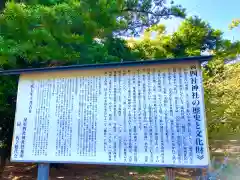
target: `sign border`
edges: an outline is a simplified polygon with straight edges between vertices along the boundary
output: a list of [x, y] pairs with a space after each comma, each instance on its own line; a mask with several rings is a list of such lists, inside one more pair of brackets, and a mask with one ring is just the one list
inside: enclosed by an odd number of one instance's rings
[[111, 68], [122, 67], [142, 66], [147, 65], [152, 65], [171, 64], [176, 64], [186, 62], [191, 62], [195, 61], [200, 63], [205, 62], [211, 60], [213, 56], [196, 56], [194, 57], [177, 58], [167, 59], [145, 60], [133, 61], [127, 61], [115, 63], [107, 63], [91, 64], [81, 65], [61, 66], [52, 67], [38, 68], [18, 69], [8, 70], [4, 70], [0, 71], [0, 76], [3, 75], [16, 75], [28, 73], [39, 72], [59, 71], [74, 70], [83, 70]]
[[45, 163], [50, 164], [54, 163], [61, 164], [66, 164], [83, 165], [100, 165], [100, 166], [104, 165], [121, 166], [141, 167], [151, 167], [168, 168], [187, 168], [191, 169], [200, 168], [207, 168], [209, 167], [209, 163], [208, 165], [192, 165], [194, 166], [188, 165], [177, 165], [167, 164], [163, 165], [155, 164], [142, 164], [124, 163], [104, 163], [84, 162], [78, 161], [80, 162], [64, 161], [61, 162], [57, 161], [45, 161], [27, 160], [26, 161], [20, 160], [14, 160], [13, 162], [11, 158], [10, 161], [10, 162], [19, 163], [39, 163], [37, 164]]
[[[34, 73], [57, 71], [62, 71], [71, 70], [69, 71], [78, 70], [102, 69], [109, 68], [114, 68], [141, 66], [147, 65], [180, 64], [186, 62], [192, 63], [194, 62], [198, 62], [200, 67], [198, 68], [201, 68], [200, 64], [205, 61], [209, 61], [213, 56], [199, 56], [197, 57], [178, 58], [172, 59], [152, 60], [127, 62], [117, 63], [98, 64], [82, 65], [63, 66], [55, 67], [40, 68], [24, 69], [10, 70], [0, 71], [0, 75], [14, 75]], [[129, 166], [150, 167], [154, 167], [169, 168], [167, 167], [176, 168], [208, 168], [210, 164], [209, 159], [207, 165], [180, 165], [166, 164], [162, 165], [158, 164], [150, 164], [146, 163], [146, 164], [124, 163], [111, 163], [85, 162], [77, 161], [79, 162], [65, 161], [60, 162], [58, 161], [47, 161], [25, 160], [27, 161], [21, 160], [12, 160], [12, 156], [11, 155], [10, 160], [12, 162], [20, 163], [18, 162], [27, 163], [58, 163], [62, 164], [97, 165], [104, 165], [125, 166]], [[205, 123], [205, 127], [207, 127], [206, 115], [205, 110], [205, 105], [203, 102], [204, 119]], [[205, 128], [206, 130], [206, 145], [209, 158], [210, 158], [208, 146], [207, 128]], [[14, 140], [15, 129], [16, 123], [16, 119], [14, 119], [14, 125], [13, 136], [12, 143]], [[202, 90], [202, 99], [204, 103], [204, 94], [203, 85], [201, 82]], [[200, 77], [202, 81], [202, 71]], [[17, 108], [15, 113], [16, 114], [17, 112]], [[12, 147], [11, 150], [12, 152]]]

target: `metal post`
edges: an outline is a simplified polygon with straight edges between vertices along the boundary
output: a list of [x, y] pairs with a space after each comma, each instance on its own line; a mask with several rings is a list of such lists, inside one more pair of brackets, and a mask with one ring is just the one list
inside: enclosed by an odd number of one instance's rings
[[203, 173], [203, 169], [201, 167], [199, 170], [199, 180], [204, 180]]
[[38, 171], [37, 180], [48, 180], [49, 178], [49, 164], [38, 164]]
[[173, 168], [165, 168], [165, 180], [175, 180], [175, 169]]

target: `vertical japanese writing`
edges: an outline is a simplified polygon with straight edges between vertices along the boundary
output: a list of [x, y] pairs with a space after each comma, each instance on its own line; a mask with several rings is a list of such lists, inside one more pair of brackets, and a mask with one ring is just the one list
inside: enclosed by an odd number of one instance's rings
[[[168, 69], [168, 73], [169, 89], [169, 94], [168, 98], [169, 104], [169, 118], [171, 118], [172, 120], [173, 116], [173, 95], [174, 91], [176, 91], [177, 90], [176, 85], [177, 85], [176, 82], [176, 70], [175, 68], [173, 72], [172, 73], [172, 69]], [[176, 97], [178, 96], [175, 96], [175, 100], [176, 102]], [[172, 129], [171, 130], [172, 132]]]
[[19, 151], [20, 147], [19, 149], [19, 143], [20, 139], [18, 135], [17, 134], [15, 138], [14, 151], [14, 158], [17, 158], [18, 156]]
[[[118, 105], [118, 115], [119, 119], [122, 119], [122, 95], [123, 87], [122, 89], [123, 84], [122, 75], [122, 71], [120, 70], [119, 69], [117, 73], [118, 79], [118, 99], [117, 97]], [[122, 151], [123, 143], [122, 134], [123, 130], [122, 123], [118, 122], [118, 149], [119, 147], [118, 152], [118, 158], [121, 159], [122, 157]]]
[[107, 110], [108, 112], [108, 97], [107, 99], [108, 91], [108, 74], [109, 73], [105, 72], [104, 79], [104, 152], [107, 152], [107, 132], [108, 134], [107, 125], [107, 121], [108, 117], [107, 112], [108, 114]]
[[33, 137], [34, 141], [33, 142], [32, 156], [47, 156], [49, 127], [50, 107], [51, 96], [52, 92], [52, 81], [50, 80], [41, 80], [37, 82], [36, 81], [37, 91], [38, 97], [36, 110], [35, 115], [35, 119]]
[[140, 68], [138, 68], [136, 74], [136, 81], [135, 85], [136, 89], [136, 121], [134, 129], [134, 162], [138, 162], [139, 157], [138, 156], [138, 151], [141, 150], [138, 143], [140, 140], [139, 136], [142, 130], [142, 114], [143, 116], [142, 109], [142, 100], [143, 96], [142, 89], [142, 79], [141, 74], [142, 72]]
[[[189, 77], [190, 79], [189, 73], [190, 75], [188, 67], [183, 69], [184, 83], [184, 87], [183, 87], [185, 92], [186, 92], [184, 96], [185, 98], [185, 105], [186, 109], [185, 114], [187, 121], [187, 130], [188, 138], [186, 138], [186, 140], [188, 143], [188, 159], [190, 164], [194, 163], [193, 162], [193, 148], [192, 131], [192, 121], [191, 114], [190, 103], [191, 93], [189, 96]], [[190, 80], [191, 82], [191, 79]]]
[[165, 129], [165, 133], [164, 140], [166, 137], [166, 143], [169, 143], [169, 132], [168, 127], [169, 129], [168, 124], [168, 102], [169, 104], [168, 99], [168, 91], [167, 86], [168, 88], [169, 84], [168, 82], [170, 81], [167, 81], [167, 78], [170, 78], [172, 77], [170, 76], [167, 77], [167, 73], [165, 72], [164, 71], [162, 75], [163, 81], [163, 90], [164, 98], [163, 102], [164, 110], [164, 117]]
[[76, 86], [78, 90], [78, 99], [79, 97], [77, 113], [78, 117], [77, 119], [78, 121], [78, 141], [77, 150], [77, 154], [81, 156], [84, 156], [83, 148], [80, 147], [83, 147], [84, 139], [83, 132], [84, 134], [84, 128], [83, 130], [84, 124], [83, 120], [84, 118], [84, 114], [83, 109], [85, 104], [84, 97], [84, 79], [83, 77], [79, 77], [77, 81], [77, 85]]
[[26, 137], [27, 123], [27, 118], [24, 118], [23, 123], [22, 132], [21, 145], [20, 158], [23, 158], [24, 157], [25, 143]]
[[164, 85], [163, 72], [162, 74], [161, 70], [158, 70], [158, 85], [157, 83], [158, 89], [158, 109], [159, 125], [159, 129], [160, 135], [159, 133], [160, 151], [161, 161], [159, 160], [161, 163], [164, 163], [164, 156], [165, 152], [164, 141], [164, 129], [163, 124], [164, 126], [163, 115], [164, 99], [163, 89]]
[[137, 91], [138, 87], [137, 89], [138, 81], [137, 83], [138, 77], [138, 76], [136, 72], [133, 72], [132, 79], [132, 94], [133, 98], [132, 96], [133, 102], [132, 100], [133, 106], [133, 123], [132, 121], [133, 125], [133, 140], [132, 138], [133, 144], [132, 142], [133, 154], [134, 158], [133, 159], [134, 162], [137, 162], [138, 156], [138, 149], [137, 145], [138, 137], [137, 139], [138, 135], [138, 131], [137, 130], [139, 120], [138, 122], [137, 117]]
[[99, 83], [100, 79], [99, 77], [94, 76], [93, 79], [93, 105], [92, 122], [92, 126], [90, 131], [91, 133], [91, 138], [90, 142], [92, 146], [91, 152], [91, 156], [96, 156], [96, 150], [97, 146], [96, 148], [97, 138], [97, 119], [96, 119], [98, 112], [97, 113], [98, 105], [98, 98], [101, 94], [101, 84]]
[[113, 131], [112, 133], [113, 126], [112, 128], [113, 124], [113, 74], [112, 72], [108, 72], [108, 125], [107, 123], [108, 131], [108, 142], [107, 140], [108, 146], [108, 161], [111, 162], [113, 158], [111, 157], [113, 156], [112, 153], [112, 143], [113, 139], [112, 135]]
[[132, 113], [132, 92], [133, 88], [132, 83], [132, 77], [131, 73], [134, 73], [129, 70], [128, 71], [128, 77], [127, 82], [128, 86], [127, 101], [128, 115], [127, 120], [128, 118], [128, 138], [129, 136], [128, 141], [128, 162], [132, 162], [132, 118], [133, 120]]
[[138, 103], [137, 101], [138, 109], [138, 117], [137, 115], [138, 121], [138, 127], [141, 132], [142, 130], [142, 124], [143, 118], [142, 120], [143, 115], [142, 110], [143, 112], [143, 104], [142, 99], [144, 95], [143, 93], [142, 78], [142, 73], [141, 69], [138, 69], [137, 72], [137, 78], [138, 76], [137, 83], [137, 88], [138, 86], [137, 90], [138, 89], [137, 97]]
[[60, 85], [57, 95], [56, 109], [57, 125], [57, 133], [56, 146], [56, 150], [55, 155], [58, 156], [71, 156], [72, 138], [72, 121], [73, 101], [73, 94], [75, 91], [74, 85], [73, 83], [75, 82], [74, 79], [64, 78], [63, 77], [59, 83], [59, 87]]
[[159, 109], [157, 101], [158, 99], [158, 84], [159, 86], [158, 77], [158, 73], [156, 69], [154, 68], [152, 72], [153, 74], [153, 109], [154, 115], [153, 113], [154, 123], [154, 138], [153, 149], [155, 157], [155, 163], [159, 163], [160, 162], [159, 153], [160, 155], [159, 146], [159, 116], [158, 109]]
[[179, 97], [180, 105], [180, 114], [182, 121], [182, 137], [183, 145], [182, 143], [183, 149], [182, 147], [183, 159], [184, 163], [188, 164], [188, 147], [187, 138], [188, 138], [187, 131], [187, 126], [186, 128], [187, 121], [186, 123], [187, 118], [185, 112], [186, 107], [186, 103], [185, 94], [187, 94], [187, 92], [184, 92], [184, 72], [183, 68], [179, 68], [179, 91], [180, 99]]
[[174, 69], [174, 78], [175, 84], [178, 84], [178, 89], [177, 87], [175, 91], [177, 96], [176, 98], [175, 96], [176, 113], [178, 114], [177, 117], [176, 128], [177, 126], [177, 159], [179, 164], [183, 163], [182, 162], [183, 154], [183, 133], [184, 133], [182, 129], [184, 122], [185, 119], [184, 118], [183, 101], [181, 95], [182, 97], [183, 93], [181, 89], [182, 83], [181, 73], [181, 69], [177, 68], [179, 69]]
[[[101, 93], [101, 89], [98, 89], [99, 83], [99, 79], [94, 76], [91, 76], [87, 78], [85, 77], [79, 77], [77, 80], [73, 79], [69, 79], [72, 83], [72, 87], [75, 87], [69, 92], [72, 92], [72, 90], [75, 90], [75, 94], [79, 97], [78, 101], [77, 116], [78, 123], [77, 150], [77, 154], [80, 156], [86, 156], [91, 157], [96, 156], [96, 128], [97, 124], [96, 120], [97, 108], [97, 99], [98, 93]], [[72, 122], [71, 121], [72, 117], [68, 115], [68, 118], [70, 119], [69, 123], [72, 127]], [[71, 106], [69, 106], [73, 109], [72, 105], [74, 105], [70, 102]], [[71, 133], [72, 132], [71, 128], [69, 133]], [[70, 99], [73, 97], [71, 96], [68, 98]]]
[[[147, 163], [149, 159], [149, 154], [148, 156], [149, 151], [148, 146], [149, 139], [148, 134], [149, 133], [148, 126], [147, 107], [148, 108], [145, 102], [143, 105], [143, 126], [144, 130], [143, 128], [144, 136], [144, 148], [145, 158], [144, 156], [145, 160], [144, 159], [145, 163]], [[143, 76], [142, 74], [143, 82], [143, 101], [146, 102], [148, 95], [147, 87], [148, 89], [147, 74], [146, 69], [143, 69]]]
[[[128, 75], [127, 76], [127, 71], [125, 69], [122, 71], [123, 79], [123, 93], [124, 91], [123, 96], [123, 127], [124, 131], [123, 129], [124, 134], [128, 133], [127, 126], [127, 107], [126, 109], [127, 103], [127, 98], [126, 93], [128, 96], [127, 87], [128, 83], [127, 79]], [[128, 152], [128, 141], [127, 137], [124, 137], [123, 142], [123, 150], [124, 162], [127, 162]]]
[[[95, 163], [107, 162], [111, 163], [142, 164], [151, 165], [155, 164], [192, 165], [204, 160], [206, 162], [204, 158], [204, 131], [202, 128], [204, 122], [201, 121], [202, 106], [200, 101], [202, 96], [201, 94], [199, 72], [196, 65], [190, 65], [184, 64], [185, 68], [178, 66], [142, 66], [131, 68], [127, 68], [97, 69], [88, 74], [84, 71], [80, 72], [77, 76], [64, 76], [57, 78], [29, 81], [27, 95], [29, 99], [25, 111], [29, 116], [21, 116], [16, 124], [17, 128], [14, 138], [13, 153], [13, 157], [22, 160], [29, 157], [33, 159], [39, 158], [49, 160], [53, 155], [56, 160], [63, 161], [67, 160], [72, 161], [81, 161]], [[28, 149], [29, 145], [26, 142], [32, 143], [33, 147]], [[30, 149], [30, 156], [26, 153]], [[32, 124], [33, 131], [29, 130]], [[30, 141], [27, 136], [31, 136]], [[55, 143], [48, 144], [50, 141]]]
[[199, 92], [198, 79], [199, 73], [197, 69], [196, 65], [192, 65], [190, 68], [191, 83], [192, 93], [192, 110], [193, 118], [195, 119], [196, 127], [196, 147], [195, 151], [198, 159], [201, 160], [204, 158], [204, 151], [203, 134], [201, 129], [200, 106], [200, 97]]
[[[176, 140], [179, 136], [179, 123], [180, 119], [178, 115], [179, 110], [178, 107], [179, 106], [178, 99], [179, 97], [177, 85], [176, 68], [173, 68], [172, 70], [173, 78], [172, 76], [173, 82], [173, 89], [168, 90], [172, 93], [169, 94], [170, 98], [169, 97], [170, 103], [171, 106], [174, 98], [174, 110], [175, 108], [174, 116], [176, 113], [176, 117], [175, 122], [172, 117], [171, 120], [171, 131], [172, 149], [172, 160], [175, 165], [176, 161], [176, 160], [179, 155], [177, 154], [178, 148], [179, 150], [178, 144], [179, 146], [178, 141], [176, 144]], [[174, 130], [174, 126], [176, 126], [177, 133], [175, 130]], [[173, 112], [171, 112], [173, 110], [170, 110], [173, 117]], [[172, 97], [173, 95], [174, 93], [174, 97]]]
[[154, 94], [153, 87], [154, 83], [151, 82], [153, 82], [153, 78], [154, 74], [153, 69], [148, 68], [147, 70], [148, 80], [148, 98], [149, 102], [148, 106], [149, 114], [149, 142], [150, 140], [148, 147], [149, 145], [150, 158], [150, 162], [153, 163], [154, 159], [153, 160], [154, 147], [153, 149], [154, 144], [153, 142], [154, 138], [154, 134], [153, 130], [154, 126], [153, 127], [154, 121], [154, 114], [153, 109], [154, 111], [154, 105], [153, 98]]
[[90, 133], [91, 131], [91, 126], [92, 120], [91, 116], [93, 108], [92, 91], [93, 93], [92, 82], [92, 76], [89, 76], [87, 79], [87, 92], [86, 94], [87, 98], [86, 96], [87, 102], [86, 109], [85, 114], [86, 112], [85, 128], [86, 126], [85, 133], [85, 146], [86, 150], [85, 152], [85, 156], [89, 156], [90, 154], [90, 149], [91, 143], [89, 143], [90, 141], [90, 137], [88, 137], [92, 134]]
[[113, 107], [114, 105], [113, 111], [114, 115], [113, 116], [113, 137], [114, 135], [113, 140], [113, 157], [115, 163], [117, 160], [117, 148], [118, 140], [117, 123], [118, 109], [117, 105], [118, 105], [117, 103], [118, 93], [117, 89], [119, 89], [119, 84], [117, 83], [118, 81], [117, 71], [115, 70], [113, 73], [113, 82], [114, 80], [113, 86], [114, 90], [113, 91]]
[[29, 97], [30, 95], [29, 100], [30, 98], [29, 103], [29, 114], [33, 113], [32, 112], [33, 96], [33, 93], [35, 88], [34, 87], [34, 82], [32, 82], [30, 88], [30, 93]]

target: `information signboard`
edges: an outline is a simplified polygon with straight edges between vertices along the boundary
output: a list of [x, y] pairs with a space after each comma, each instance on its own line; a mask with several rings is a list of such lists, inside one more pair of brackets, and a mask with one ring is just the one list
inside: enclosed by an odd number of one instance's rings
[[20, 76], [18, 91], [17, 103], [11, 161], [16, 162], [49, 162], [89, 164], [106, 164], [173, 167], [204, 167], [209, 165], [209, 157], [207, 143], [201, 70], [198, 61], [178, 64], [134, 66], [130, 67], [103, 68], [84, 70], [27, 73]]

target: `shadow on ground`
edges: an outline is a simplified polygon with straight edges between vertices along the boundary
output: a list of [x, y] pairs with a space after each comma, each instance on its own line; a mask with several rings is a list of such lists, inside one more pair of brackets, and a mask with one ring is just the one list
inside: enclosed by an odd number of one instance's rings
[[[72, 180], [76, 179], [87, 180], [114, 180], [112, 179], [121, 180], [141, 179], [148, 180], [155, 180], [164, 179], [164, 172], [163, 168], [156, 168], [134, 167], [105, 166], [87, 165], [65, 165], [64, 168], [61, 168], [58, 170], [54, 168], [51, 169], [50, 174], [51, 180], [56, 180], [63, 179]], [[37, 176], [37, 168], [35, 164], [9, 163], [5, 168], [1, 180], [35, 180]], [[190, 177], [195, 175], [195, 172], [193, 170], [185, 169], [178, 169], [177, 174], [178, 177], [182, 177], [179, 179], [191, 179]]]

